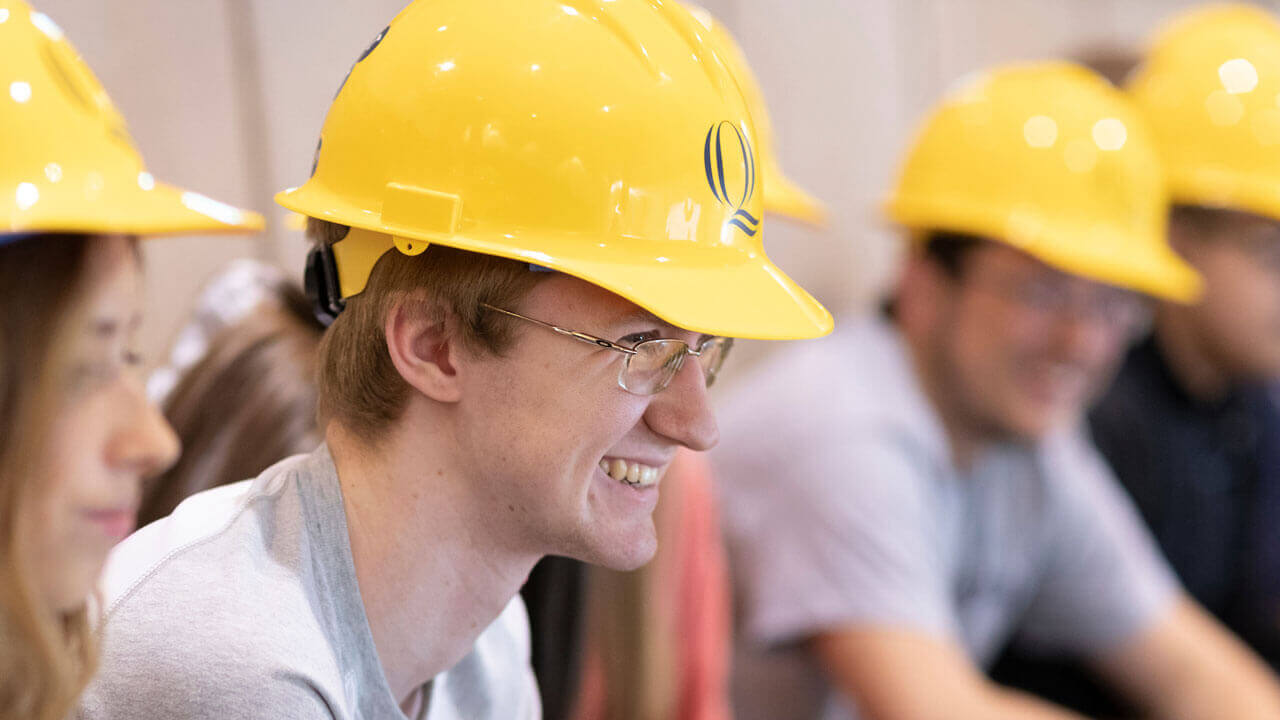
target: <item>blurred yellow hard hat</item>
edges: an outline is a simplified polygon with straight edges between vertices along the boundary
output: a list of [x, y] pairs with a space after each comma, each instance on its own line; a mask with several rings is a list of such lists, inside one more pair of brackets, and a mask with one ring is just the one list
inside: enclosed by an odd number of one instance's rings
[[355, 228], [333, 247], [342, 298], [360, 293], [376, 259], [391, 246], [411, 256], [433, 243], [525, 261], [573, 275], [623, 296], [677, 326], [718, 335], [771, 339], [817, 337], [832, 329], [830, 314], [764, 255], [757, 135], [740, 90], [695, 19], [679, 5], [641, 0], [533, 2], [526, 0], [419, 0], [402, 11], [353, 68], [327, 115], [311, 180], [276, 196], [280, 205], [305, 215]]
[[1073, 64], [1055, 62], [1004, 67], [974, 76], [955, 88], [930, 115], [909, 153], [887, 207], [888, 216], [905, 227], [972, 234], [1006, 242], [1063, 271], [1168, 299], [1190, 301], [1199, 294], [1201, 278], [1169, 248], [1165, 234], [1168, 206], [1159, 162], [1144, 124], [1123, 94], [1094, 73]]
[[695, 5], [687, 5], [688, 9], [710, 31], [707, 40], [721, 57], [738, 82], [756, 129], [761, 181], [763, 186], [765, 211], [820, 226], [826, 224], [826, 211], [823, 204], [784, 174], [776, 154], [772, 124], [763, 92], [741, 48], [725, 26], [704, 9]]
[[145, 168], [122, 119], [101, 85], [54, 22], [20, 0], [0, 0], [0, 135], [5, 141], [0, 158], [0, 234], [50, 232], [148, 234], [255, 230], [263, 228], [262, 216], [157, 182]]
[[1128, 90], [1150, 126], [1167, 173], [1169, 189], [1174, 202], [1245, 210], [1280, 219], [1280, 21], [1268, 11], [1249, 5], [1220, 5], [1197, 9], [1178, 18], [1157, 35], [1143, 63], [1131, 78]]

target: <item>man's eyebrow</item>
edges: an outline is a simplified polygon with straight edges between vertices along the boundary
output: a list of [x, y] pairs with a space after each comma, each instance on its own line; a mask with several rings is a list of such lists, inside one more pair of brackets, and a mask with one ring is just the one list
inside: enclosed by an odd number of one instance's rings
[[[614, 324], [618, 325], [635, 322], [651, 323], [667, 330], [682, 331], [686, 330], [659, 317], [650, 311], [638, 307], [637, 309], [617, 319]], [[710, 333], [700, 333], [698, 343], [717, 336]]]
[[683, 331], [680, 327], [643, 308], [637, 308], [631, 312], [620, 315], [613, 320], [609, 327], [615, 327], [638, 324], [650, 324], [663, 331]]
[[676, 327], [653, 313], [642, 308], [637, 309], [617, 319], [614, 324], [637, 322], [645, 322], [672, 328]]

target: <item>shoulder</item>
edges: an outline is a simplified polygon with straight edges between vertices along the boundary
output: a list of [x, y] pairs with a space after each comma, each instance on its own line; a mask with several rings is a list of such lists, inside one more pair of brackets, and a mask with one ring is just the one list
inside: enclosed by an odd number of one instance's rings
[[[219, 573], [201, 565], [228, 547], [251, 550], [265, 548], [274, 525], [282, 519], [276, 513], [276, 505], [289, 494], [290, 482], [305, 457], [300, 456], [283, 461], [270, 468], [257, 478], [219, 487], [193, 495], [178, 506], [172, 514], [137, 531], [114, 548], [104, 569], [101, 586], [105, 622], [123, 604], [157, 584], [187, 581], [201, 586], [218, 585]], [[223, 557], [217, 563], [224, 568], [231, 558]]]
[[1107, 494], [1116, 488], [1116, 481], [1109, 466], [1092, 440], [1085, 426], [1078, 426], [1053, 434], [1044, 440], [1039, 450], [1045, 477], [1053, 489], [1066, 496], [1094, 496], [1100, 493]]
[[81, 697], [77, 720], [133, 720], [140, 717], [152, 717], [176, 720], [222, 720], [226, 718], [242, 718], [248, 720], [273, 720], [286, 717], [298, 720], [328, 720], [345, 717], [327, 695], [307, 677], [282, 673], [267, 674], [254, 662], [219, 662], [216, 656], [192, 659], [192, 663], [179, 666], [170, 663], [150, 664], [123, 674], [96, 676]]
[[[761, 404], [788, 404], [791, 399], [826, 399], [817, 409], [821, 410], [835, 399], [861, 396], [861, 402], [853, 403], [852, 409], [866, 407], [883, 395], [891, 395], [900, 385], [913, 383], [909, 370], [904, 364], [905, 352], [898, 333], [889, 323], [877, 317], [853, 316], [831, 335], [821, 338], [785, 343], [732, 386], [737, 392], [727, 404], [727, 410], [745, 402], [740, 397], [761, 397]], [[867, 391], [877, 391], [868, 397]]]
[[839, 332], [825, 339], [796, 342], [755, 369], [749, 376], [731, 387], [721, 409], [722, 443], [710, 455], [718, 473], [788, 475], [811, 464], [826, 468], [824, 476], [871, 481], [883, 463], [908, 467], [922, 463], [939, 471], [949, 465], [949, 452], [941, 425], [919, 386], [908, 352], [897, 331], [882, 318], [864, 317], [850, 320]]
[[113, 551], [104, 578], [99, 688], [118, 690], [121, 695], [165, 693], [165, 688], [208, 687], [210, 692], [234, 692], [295, 671], [317, 677], [335, 676], [333, 653], [326, 651], [326, 637], [307, 586], [312, 551], [294, 487], [299, 477], [300, 456], [278, 464], [255, 479], [197, 494], [180, 505], [173, 514], [137, 532]]
[[1111, 467], [1090, 439], [1086, 430], [1081, 427], [1052, 436], [1042, 445], [1045, 491], [1051, 502], [1052, 514], [1058, 521], [1059, 536], [1068, 546], [1082, 533], [1106, 530], [1132, 535], [1145, 533], [1145, 527], [1139, 518], [1129, 495], [1116, 477]]

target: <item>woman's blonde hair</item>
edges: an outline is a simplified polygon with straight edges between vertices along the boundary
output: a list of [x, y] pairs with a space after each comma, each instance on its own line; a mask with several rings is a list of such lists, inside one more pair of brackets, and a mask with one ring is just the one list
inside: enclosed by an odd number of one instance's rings
[[19, 538], [25, 536], [32, 513], [26, 512], [44, 491], [39, 480], [51, 423], [65, 385], [74, 333], [81, 327], [94, 237], [80, 235], [43, 234], [0, 245], [0, 720], [61, 720], [68, 715], [94, 668], [96, 651], [86, 608], [58, 613], [37, 596], [36, 571], [19, 551]]

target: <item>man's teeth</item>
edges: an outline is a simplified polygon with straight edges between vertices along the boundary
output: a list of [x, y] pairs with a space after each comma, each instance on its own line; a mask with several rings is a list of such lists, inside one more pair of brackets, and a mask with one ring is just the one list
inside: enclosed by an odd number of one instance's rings
[[660, 477], [660, 469], [619, 459], [601, 459], [600, 468], [613, 479], [634, 487], [643, 487], [656, 484]]

